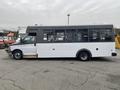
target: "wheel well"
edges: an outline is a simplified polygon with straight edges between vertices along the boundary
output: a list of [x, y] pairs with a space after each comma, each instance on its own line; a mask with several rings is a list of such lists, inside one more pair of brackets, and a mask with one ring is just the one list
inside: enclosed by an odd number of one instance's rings
[[86, 49], [82, 49], [78, 51], [76, 55], [77, 58], [81, 52], [87, 52], [90, 56], [91, 58], [92, 56], [92, 55], [90, 51], [91, 50]]
[[16, 49], [12, 51], [12, 54], [17, 51], [19, 51], [23, 54], [21, 50], [17, 49]]

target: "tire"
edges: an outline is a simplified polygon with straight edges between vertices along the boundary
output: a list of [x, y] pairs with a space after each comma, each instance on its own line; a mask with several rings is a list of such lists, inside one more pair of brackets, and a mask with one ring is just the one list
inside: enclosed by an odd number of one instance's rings
[[13, 58], [16, 60], [21, 60], [23, 56], [21, 51], [19, 50], [17, 50], [13, 52]]
[[79, 51], [78, 58], [82, 61], [86, 61], [90, 60], [91, 57], [89, 52], [85, 51], [81, 51], [80, 53]]

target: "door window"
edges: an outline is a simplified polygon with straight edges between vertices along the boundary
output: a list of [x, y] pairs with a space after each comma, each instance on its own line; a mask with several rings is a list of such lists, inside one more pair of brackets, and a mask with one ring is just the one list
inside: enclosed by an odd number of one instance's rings
[[22, 41], [23, 44], [33, 44], [35, 40], [35, 36], [26, 36]]

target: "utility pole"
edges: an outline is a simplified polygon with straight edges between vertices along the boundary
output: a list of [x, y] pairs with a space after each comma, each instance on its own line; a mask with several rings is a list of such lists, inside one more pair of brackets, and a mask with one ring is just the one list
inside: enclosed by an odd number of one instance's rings
[[67, 14], [68, 18], [68, 26], [69, 24], [70, 19], [69, 21], [70, 17], [69, 19], [70, 15], [70, 14]]

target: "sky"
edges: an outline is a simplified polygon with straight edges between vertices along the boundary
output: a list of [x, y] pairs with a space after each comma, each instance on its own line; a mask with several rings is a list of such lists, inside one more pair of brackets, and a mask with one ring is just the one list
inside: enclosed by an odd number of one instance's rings
[[120, 0], [0, 0], [0, 27], [12, 27], [25, 26], [38, 24], [39, 25], [67, 25], [68, 19], [67, 14], [70, 14], [70, 25], [85, 25], [104, 24], [112, 24], [116, 27], [120, 27]]

